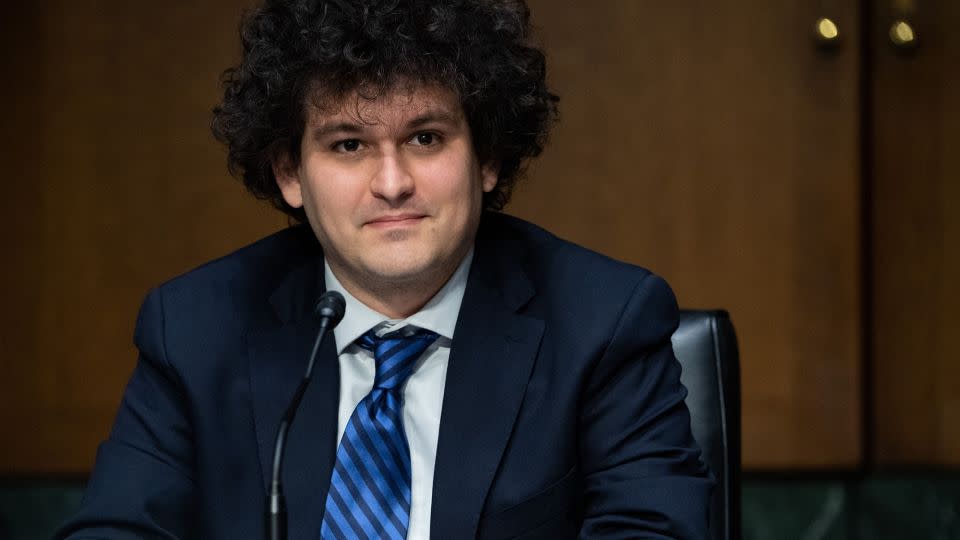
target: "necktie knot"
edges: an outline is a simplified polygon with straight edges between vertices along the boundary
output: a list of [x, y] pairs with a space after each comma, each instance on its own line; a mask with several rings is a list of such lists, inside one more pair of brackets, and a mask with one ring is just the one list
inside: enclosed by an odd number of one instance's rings
[[392, 390], [402, 387], [413, 371], [415, 363], [427, 348], [440, 336], [432, 331], [408, 326], [385, 334], [381, 336], [376, 335], [375, 328], [367, 332], [357, 340], [358, 345], [374, 353], [376, 369], [374, 384], [375, 389]]

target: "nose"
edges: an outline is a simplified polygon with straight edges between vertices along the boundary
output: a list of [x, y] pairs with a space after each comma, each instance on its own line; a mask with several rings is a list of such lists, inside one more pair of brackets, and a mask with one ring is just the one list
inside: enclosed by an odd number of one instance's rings
[[371, 191], [375, 197], [382, 199], [393, 205], [400, 204], [411, 196], [414, 190], [414, 179], [407, 169], [401, 157], [397, 153], [391, 152], [381, 156], [379, 169], [374, 176], [370, 185]]

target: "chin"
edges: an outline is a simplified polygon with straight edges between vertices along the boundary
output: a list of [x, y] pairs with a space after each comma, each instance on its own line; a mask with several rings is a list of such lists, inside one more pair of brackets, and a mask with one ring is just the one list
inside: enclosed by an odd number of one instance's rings
[[380, 281], [385, 282], [391, 282], [404, 283], [414, 281], [421, 279], [429, 272], [430, 266], [416, 261], [401, 261], [391, 260], [367, 266], [369, 273], [374, 276]]
[[373, 264], [369, 265], [368, 269], [382, 281], [402, 283], [410, 283], [425, 280], [437, 279], [436, 274], [453, 269], [447, 269], [443, 258], [431, 257], [408, 253], [399, 253], [389, 259], [377, 261]]

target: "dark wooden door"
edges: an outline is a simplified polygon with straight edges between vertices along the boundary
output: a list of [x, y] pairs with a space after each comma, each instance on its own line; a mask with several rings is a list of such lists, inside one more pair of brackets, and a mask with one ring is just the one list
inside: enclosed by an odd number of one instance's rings
[[[872, 130], [873, 297], [873, 431], [877, 464], [888, 466], [921, 465], [960, 465], [960, 3], [953, 0], [874, 1], [875, 24], [871, 31], [873, 73]], [[900, 40], [915, 33], [916, 48], [896, 47], [891, 38], [891, 28]], [[895, 26], [899, 20], [910, 26]]]
[[[654, 269], [673, 284], [682, 306], [729, 309], [739, 335], [742, 355], [744, 463], [749, 468], [809, 468], [859, 465], [861, 455], [861, 259], [859, 135], [859, 18], [856, 2], [835, 2], [831, 12], [820, 11], [824, 3], [804, 1], [681, 2], [534, 0], [531, 7], [549, 54], [550, 77], [561, 98], [561, 120], [549, 149], [532, 171], [530, 183], [518, 189], [512, 211], [593, 249]], [[827, 14], [835, 20], [842, 40], [838, 48], [820, 49], [813, 38], [814, 20]]]

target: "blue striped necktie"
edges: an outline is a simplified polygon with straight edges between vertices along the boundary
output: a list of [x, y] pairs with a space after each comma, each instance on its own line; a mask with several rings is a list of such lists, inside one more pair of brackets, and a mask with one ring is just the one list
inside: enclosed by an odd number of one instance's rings
[[409, 326], [378, 337], [372, 329], [355, 341], [358, 345], [374, 353], [376, 372], [373, 388], [359, 403], [348, 421], [338, 448], [321, 528], [321, 539], [405, 539], [409, 523], [411, 492], [411, 468], [409, 450], [402, 422], [402, 389], [419, 357], [439, 336], [435, 333]]

